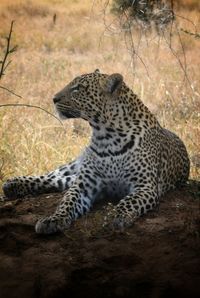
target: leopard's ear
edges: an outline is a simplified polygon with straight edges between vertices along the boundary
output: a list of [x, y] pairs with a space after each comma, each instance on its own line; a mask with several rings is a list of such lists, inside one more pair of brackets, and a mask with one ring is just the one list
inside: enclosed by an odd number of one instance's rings
[[100, 70], [98, 69], [97, 69], [93, 72], [96, 74], [100, 74]]
[[111, 95], [109, 96], [114, 96], [118, 95], [121, 89], [123, 81], [123, 77], [122, 75], [118, 73], [115, 73], [107, 77], [102, 87], [104, 88], [102, 88], [105, 93]]

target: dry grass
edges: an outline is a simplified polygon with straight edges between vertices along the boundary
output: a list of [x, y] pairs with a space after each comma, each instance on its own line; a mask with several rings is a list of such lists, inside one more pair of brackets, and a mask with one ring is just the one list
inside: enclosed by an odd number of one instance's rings
[[[132, 60], [123, 38], [123, 32], [116, 34], [105, 29], [102, 10], [103, 6], [102, 1], [96, 1], [92, 11], [92, 1], [86, 0], [41, 0], [30, 1], [22, 0], [1, 0], [0, 7], [0, 53], [2, 52], [4, 41], [3, 37], [7, 34], [11, 20], [15, 20], [13, 44], [18, 44], [19, 48], [13, 57], [12, 63], [1, 83], [24, 97], [23, 101], [0, 89], [0, 104], [19, 102], [24, 102], [42, 106], [53, 113], [52, 96], [75, 76], [99, 68], [106, 73], [119, 72], [123, 74], [127, 82], [158, 117], [162, 125], [176, 132], [185, 142], [192, 160], [198, 160], [192, 164], [191, 177], [198, 179], [200, 175], [200, 169], [198, 169], [200, 136], [199, 128], [200, 118], [200, 70], [199, 66], [200, 60], [199, 51], [200, 41], [182, 32], [180, 33], [187, 60], [187, 71], [192, 87], [184, 80], [184, 74], [177, 60], [170, 50], [165, 41], [153, 34], [150, 39], [135, 33], [133, 39], [138, 48], [138, 52], [148, 69], [149, 77], [145, 68], [139, 59]], [[10, 176], [43, 173], [71, 160], [78, 155], [89, 139], [90, 129], [87, 124], [79, 120], [64, 122], [65, 129], [54, 119], [39, 110], [20, 108], [0, 108], [0, 183]], [[178, 12], [178, 14], [192, 19], [200, 32], [200, 20], [198, 12], [193, 9], [190, 0], [190, 8]], [[180, 59], [184, 62], [184, 57], [178, 35], [173, 35], [173, 45]], [[180, 17], [179, 26], [194, 32], [194, 26]], [[105, 19], [107, 23], [111, 22], [112, 17], [108, 15]], [[54, 25], [53, 18], [56, 13], [56, 22]]]

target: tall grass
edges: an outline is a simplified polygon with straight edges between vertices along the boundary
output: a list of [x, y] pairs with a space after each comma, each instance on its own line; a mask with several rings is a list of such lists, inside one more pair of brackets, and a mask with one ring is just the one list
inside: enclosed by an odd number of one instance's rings
[[[140, 59], [133, 60], [128, 50], [128, 46], [123, 37], [123, 32], [116, 34], [105, 29], [103, 3], [96, 1], [92, 7], [92, 1], [86, 0], [51, 0], [34, 1], [18, 0], [1, 0], [0, 5], [0, 53], [2, 53], [4, 42], [3, 38], [8, 32], [11, 20], [15, 20], [13, 44], [18, 44], [18, 51], [14, 54], [12, 63], [1, 83], [3, 85], [22, 95], [24, 99], [20, 100], [14, 96], [0, 89], [0, 104], [23, 102], [41, 106], [54, 113], [52, 99], [53, 95], [75, 76], [84, 73], [91, 72], [97, 68], [106, 73], [119, 72], [123, 74], [125, 80], [157, 116], [162, 125], [176, 132], [184, 140], [192, 160], [198, 160], [200, 137], [199, 129], [200, 115], [200, 70], [199, 66], [200, 60], [199, 52], [200, 40], [194, 38], [181, 31], [180, 33], [187, 60], [187, 72], [190, 84], [184, 79], [184, 74], [177, 59], [164, 41], [154, 34], [151, 39], [143, 38], [137, 33], [133, 33], [133, 40], [139, 48], [138, 53], [145, 63], [146, 69]], [[38, 110], [22, 108], [0, 108], [0, 184], [10, 176], [43, 173], [74, 159], [88, 142], [90, 133], [89, 125], [80, 120], [69, 120], [64, 123], [65, 129], [54, 119], [43, 112]], [[191, 19], [200, 30], [200, 21], [198, 13], [195, 9], [186, 10], [185, 5], [184, 10], [180, 10], [178, 14]], [[184, 55], [177, 34], [173, 38], [173, 45], [178, 56], [184, 63]], [[191, 177], [200, 178], [200, 173], [197, 163], [194, 162], [191, 172]], [[180, 17], [179, 26], [187, 29], [194, 30], [193, 25]], [[105, 22], [110, 23], [112, 17], [108, 15]]]

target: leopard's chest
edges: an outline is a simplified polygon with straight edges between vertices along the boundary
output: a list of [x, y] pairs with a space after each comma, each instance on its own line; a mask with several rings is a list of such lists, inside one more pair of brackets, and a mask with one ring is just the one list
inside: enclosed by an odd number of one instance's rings
[[117, 196], [123, 196], [130, 192], [132, 186], [133, 188], [133, 183], [131, 182], [131, 178], [133, 174], [134, 168], [136, 168], [135, 163], [137, 159], [137, 154], [133, 152], [126, 153], [128, 154], [118, 156], [114, 156], [98, 159], [93, 159], [93, 171], [96, 176], [99, 176], [107, 192], [112, 195]]
[[95, 159], [93, 164], [95, 169], [106, 179], [108, 179], [117, 180], [122, 178], [124, 174], [130, 171], [130, 166], [135, 164], [135, 155], [131, 152], [128, 154], [126, 154], [122, 156], [112, 156], [96, 159]]

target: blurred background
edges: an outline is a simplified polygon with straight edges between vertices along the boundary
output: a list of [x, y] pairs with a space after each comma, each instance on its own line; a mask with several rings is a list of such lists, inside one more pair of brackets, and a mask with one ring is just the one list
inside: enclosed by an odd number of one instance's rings
[[[130, 1], [115, 0], [111, 1], [67, 0], [0, 0], [0, 58], [4, 57], [6, 42], [5, 38], [9, 33], [11, 21], [14, 20], [13, 30], [11, 42], [12, 46], [17, 45], [17, 50], [7, 59], [12, 61], [0, 81], [0, 85], [15, 92], [24, 98], [19, 98], [0, 88], [0, 105], [11, 103], [23, 103], [37, 105], [53, 113], [54, 109], [52, 97], [56, 93], [77, 75], [92, 72], [97, 68], [106, 73], [120, 72], [123, 76], [125, 81], [143, 101], [157, 117], [162, 125], [178, 134], [186, 144], [192, 163], [191, 178], [200, 179], [200, 44], [200, 2], [196, 0], [179, 0], [172, 6], [172, 0], [158, 7], [149, 7], [145, 10], [139, 6], [130, 7]], [[37, 174], [52, 170], [58, 166], [72, 160], [84, 147], [89, 142], [90, 128], [83, 120], [69, 120], [64, 122], [64, 127], [55, 119], [38, 109], [21, 107], [0, 107], [0, 184], [10, 176]]]

